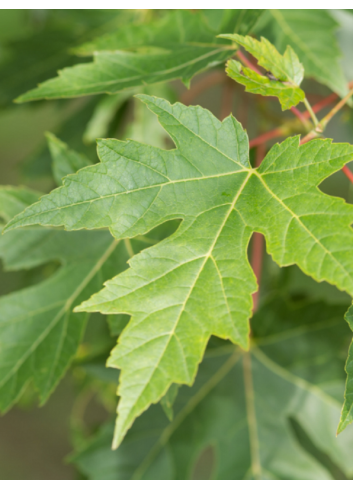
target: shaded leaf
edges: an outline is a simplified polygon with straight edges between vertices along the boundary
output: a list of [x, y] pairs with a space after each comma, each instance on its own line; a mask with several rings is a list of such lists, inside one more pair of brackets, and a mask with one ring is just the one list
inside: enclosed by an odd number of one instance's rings
[[170, 421], [172, 421], [174, 416], [173, 409], [173, 404], [176, 398], [178, 393], [179, 387], [177, 384], [172, 384], [165, 395], [162, 398], [160, 402], [163, 409], [166, 415]]
[[7, 221], [8, 221], [17, 214], [23, 211], [24, 209], [38, 200], [41, 194], [40, 193], [23, 187], [5, 186], [0, 186], [0, 217]]
[[335, 30], [339, 25], [326, 10], [320, 9], [307, 9], [303, 10], [293, 9], [271, 9], [269, 11], [272, 18], [272, 26], [275, 44], [279, 50], [283, 50], [289, 45], [294, 49], [304, 66], [306, 76], [312, 77], [330, 88], [335, 92], [342, 96], [347, 93], [347, 84], [339, 60], [341, 53], [335, 35]]
[[84, 155], [80, 154], [75, 151], [68, 148], [68, 146], [54, 135], [48, 132], [46, 136], [51, 155], [53, 172], [56, 183], [60, 186], [64, 177], [71, 173], [75, 173], [81, 168], [94, 164]]
[[215, 32], [235, 32], [239, 34], [244, 35], [251, 31], [263, 13], [265, 9], [239, 9], [235, 10], [229, 9], [203, 9], [203, 14], [206, 18], [209, 25]]
[[5, 46], [8, 52], [7, 59], [1, 65], [0, 105], [7, 105], [12, 104], [15, 97], [31, 88], [44, 79], [55, 76], [58, 69], [63, 66], [70, 66], [76, 62], [75, 56], [70, 51], [77, 43], [81, 43], [90, 38], [95, 31], [96, 35], [105, 33], [108, 28], [112, 29], [112, 24], [119, 25], [123, 17], [127, 17], [126, 12], [117, 10], [113, 12], [100, 9], [94, 10], [53, 10], [47, 9], [39, 23], [32, 12], [28, 11], [30, 29], [31, 33], [16, 41], [12, 41]]
[[[348, 356], [345, 369], [346, 369], [347, 376], [345, 392], [345, 399], [344, 404], [342, 409], [341, 418], [338, 426], [337, 433], [341, 433], [347, 426], [353, 422], [353, 340], [349, 348]], [[352, 305], [347, 312], [345, 318], [349, 325], [353, 332], [353, 310]]]
[[[342, 318], [345, 306], [328, 306], [323, 302], [303, 304], [289, 303], [283, 297], [271, 301], [258, 311], [253, 320], [255, 342], [250, 351], [250, 360], [244, 361], [244, 353], [227, 344], [209, 348], [202, 363], [194, 387], [181, 387], [175, 403], [175, 418], [169, 425], [161, 414], [160, 406], [153, 406], [138, 419], [117, 451], [110, 451], [110, 432], [113, 423], [107, 425], [71, 459], [84, 475], [92, 479], [174, 479], [183, 480], [191, 478], [196, 460], [206, 447], [213, 446], [215, 455], [212, 479], [231, 480], [254, 479], [311, 480], [332, 479], [331, 473], [300, 444], [290, 422], [293, 418], [317, 449], [322, 451], [349, 479], [353, 475], [351, 462], [352, 438], [348, 433], [336, 438], [335, 424], [339, 418], [340, 403], [330, 391], [337, 389], [342, 394], [343, 360], [340, 354], [349, 338], [349, 333]], [[266, 319], [266, 332], [263, 327]]]
[[[94, 53], [94, 62], [65, 69], [59, 72], [59, 77], [47, 81], [36, 88], [18, 98], [19, 103], [44, 98], [72, 97], [100, 93], [115, 93], [122, 90], [148, 84], [176, 79], [180, 79], [187, 84], [195, 74], [207, 68], [222, 63], [234, 53], [234, 48], [215, 38], [216, 32], [207, 23], [200, 12], [195, 14], [182, 10], [177, 10], [160, 19], [147, 24], [127, 25], [110, 34], [97, 39], [81, 47], [77, 52], [85, 55]], [[242, 22], [236, 9], [226, 15], [226, 24], [221, 21], [220, 25], [235, 26], [240, 21], [242, 31], [253, 24], [251, 19], [259, 17], [257, 11], [253, 14], [247, 13]]]

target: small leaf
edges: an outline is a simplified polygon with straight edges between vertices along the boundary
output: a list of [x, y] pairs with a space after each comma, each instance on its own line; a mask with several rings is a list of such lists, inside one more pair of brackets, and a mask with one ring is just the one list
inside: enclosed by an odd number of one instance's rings
[[265, 76], [258, 74], [252, 70], [242, 66], [237, 60], [228, 60], [227, 65], [226, 72], [232, 79], [245, 86], [247, 92], [258, 94], [265, 96], [277, 96], [281, 104], [282, 110], [287, 110], [304, 100], [305, 96], [304, 92], [300, 88], [277, 81], [272, 80]]
[[230, 60], [227, 65], [227, 72], [229, 76], [245, 86], [247, 91], [252, 93], [256, 93], [267, 96], [276, 96], [279, 98], [283, 111], [304, 100], [305, 96], [304, 92], [299, 88], [304, 76], [304, 69], [295, 53], [289, 45], [283, 55], [280, 55], [274, 46], [266, 39], [262, 37], [261, 42], [249, 36], [244, 37], [236, 34], [220, 36], [232, 40], [241, 45], [258, 60], [258, 65], [266, 69], [270, 75], [260, 75], [248, 68], [243, 67], [240, 63], [234, 60]]

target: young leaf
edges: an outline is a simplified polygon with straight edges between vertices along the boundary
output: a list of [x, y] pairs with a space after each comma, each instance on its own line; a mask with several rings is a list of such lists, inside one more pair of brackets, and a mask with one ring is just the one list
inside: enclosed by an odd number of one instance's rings
[[229, 60], [227, 64], [227, 72], [229, 76], [246, 87], [246, 91], [267, 96], [277, 96], [281, 104], [283, 110], [288, 109], [297, 104], [305, 99], [305, 93], [299, 88], [304, 76], [304, 69], [295, 53], [289, 45], [283, 55], [280, 55], [274, 46], [266, 39], [262, 37], [261, 42], [249, 36], [244, 37], [236, 34], [219, 36], [234, 41], [242, 46], [254, 56], [258, 60], [258, 64], [267, 70], [270, 75], [260, 75], [252, 70], [244, 67], [237, 61], [233, 60]]
[[[347, 376], [345, 392], [345, 399], [344, 404], [342, 410], [341, 417], [337, 431], [338, 434], [342, 432], [347, 426], [353, 422], [353, 341], [352, 341], [349, 348], [348, 356], [345, 369], [346, 369]], [[353, 332], [353, 306], [346, 312], [345, 318]]]
[[101, 140], [98, 151], [102, 163], [82, 170], [65, 178], [63, 187], [54, 191], [13, 219], [7, 226], [7, 230], [31, 224], [63, 225], [68, 229], [108, 227], [116, 238], [125, 238], [145, 233], [165, 221], [179, 218], [183, 221], [176, 233], [130, 260], [131, 268], [107, 283], [104, 289], [75, 310], [99, 311], [105, 314], [124, 313], [132, 316], [109, 360], [109, 365], [122, 369], [119, 391], [121, 397], [114, 445], [118, 445], [135, 418], [163, 396], [172, 383], [192, 384], [210, 335], [229, 339], [244, 348], [248, 347], [248, 322], [252, 308], [251, 294], [256, 290], [255, 278], [247, 258], [247, 246], [252, 233], [256, 231], [265, 234], [268, 250], [280, 267], [296, 263], [304, 272], [318, 281], [325, 280], [353, 296], [353, 232], [350, 225], [353, 220], [353, 207], [318, 190], [318, 184], [353, 158], [353, 147], [348, 144], [332, 144], [331, 140], [314, 140], [299, 147], [299, 137], [290, 138], [272, 148], [258, 170], [250, 167], [247, 134], [231, 115], [221, 123], [209, 112], [199, 107], [188, 107], [147, 96], [139, 96], [155, 114], [176, 143], [176, 150], [166, 151], [131, 141]]
[[347, 93], [347, 84], [339, 60], [341, 53], [334, 32], [339, 25], [326, 10], [320, 9], [307, 9], [303, 10], [293, 9], [272, 9], [268, 11], [271, 18], [271, 25], [273, 30], [274, 42], [279, 50], [283, 50], [289, 45], [294, 49], [304, 66], [306, 76], [312, 77], [330, 88], [335, 92], [342, 96]]
[[52, 159], [52, 164], [53, 172], [56, 183], [60, 186], [63, 178], [69, 174], [77, 172], [79, 169], [93, 164], [87, 157], [72, 150], [63, 142], [59, 140], [56, 136], [48, 132], [46, 135], [47, 140]]
[[335, 438], [335, 424], [339, 416], [339, 401], [332, 392], [341, 392], [343, 362], [339, 353], [346, 343], [349, 333], [342, 318], [345, 306], [329, 306], [322, 302], [294, 304], [280, 296], [258, 311], [253, 320], [254, 344], [250, 351], [251, 358], [244, 361], [244, 354], [230, 345], [219, 345], [208, 349], [194, 386], [181, 388], [174, 404], [175, 418], [169, 425], [158, 406], [153, 406], [138, 419], [117, 451], [110, 452], [110, 436], [112, 423], [103, 426], [97, 435], [71, 459], [85, 476], [94, 479], [155, 479], [157, 475], [161, 479], [183, 480], [192, 478], [195, 462], [205, 448], [212, 446], [214, 450], [212, 478], [233, 480], [252, 479], [332, 479], [329, 468], [310, 455], [299, 441], [290, 421], [295, 420], [318, 450], [322, 451], [342, 473], [343, 478], [353, 476], [351, 461], [352, 438], [348, 433], [341, 437]]

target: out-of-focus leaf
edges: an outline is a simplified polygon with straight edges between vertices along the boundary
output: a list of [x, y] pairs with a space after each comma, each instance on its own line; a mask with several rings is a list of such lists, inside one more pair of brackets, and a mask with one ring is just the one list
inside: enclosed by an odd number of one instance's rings
[[67, 144], [58, 139], [55, 135], [47, 132], [46, 136], [52, 160], [52, 165], [54, 177], [58, 186], [60, 186], [63, 178], [69, 174], [76, 173], [80, 169], [93, 164], [87, 157], [68, 148]]
[[295, 304], [280, 298], [270, 302], [257, 312], [253, 320], [254, 343], [249, 353], [244, 353], [225, 343], [208, 349], [194, 386], [181, 388], [174, 404], [175, 418], [169, 425], [158, 406], [153, 406], [138, 419], [117, 451], [110, 451], [110, 433], [112, 423], [101, 428], [100, 432], [71, 459], [83, 474], [92, 479], [175, 479], [182, 480], [191, 478], [196, 460], [207, 447], [214, 446], [212, 478], [233, 480], [252, 479], [313, 480], [332, 479], [329, 469], [312, 456], [299, 441], [289, 419], [294, 419], [317, 449], [323, 452], [348, 479], [353, 473], [350, 454], [353, 448], [353, 440], [348, 432], [336, 438], [335, 429], [340, 413], [340, 402], [331, 391], [343, 392], [343, 353], [350, 336], [342, 318], [344, 306], [328, 306], [324, 303]]
[[239, 9], [235, 10], [227, 9], [203, 9], [203, 14], [206, 18], [209, 25], [215, 32], [233, 32], [244, 35], [250, 32], [263, 13], [265, 9]]
[[[350, 424], [353, 422], [353, 340], [349, 348], [348, 356], [346, 364], [346, 370], [347, 376], [345, 392], [345, 399], [337, 432], [340, 433]], [[352, 305], [345, 316], [345, 318], [353, 332], [353, 307]]]
[[23, 187], [5, 186], [0, 186], [0, 217], [7, 221], [8, 221], [17, 214], [23, 211], [24, 209], [38, 200], [41, 194], [32, 190]]
[[76, 62], [76, 57], [69, 51], [76, 45], [91, 37], [93, 33], [104, 33], [108, 29], [118, 25], [120, 20], [125, 15], [120, 11], [106, 11], [97, 9], [93, 11], [87, 10], [74, 11], [56, 10], [47, 10], [41, 22], [29, 13], [30, 19], [28, 23], [32, 31], [23, 38], [9, 43], [5, 46], [8, 51], [8, 55], [1, 67], [0, 104], [5, 105], [10, 104], [16, 96], [28, 90], [44, 79], [55, 76], [58, 69], [63, 66], [69, 66]]
[[207, 68], [222, 63], [234, 53], [234, 48], [214, 36], [220, 32], [212, 29], [216, 26], [238, 28], [245, 33], [259, 17], [259, 12], [232, 10], [225, 13], [220, 21], [208, 23], [201, 13], [193, 13], [182, 10], [178, 10], [148, 24], [127, 25], [110, 34], [97, 39], [76, 50], [77, 53], [86, 55], [94, 53], [94, 62], [65, 69], [59, 72], [59, 77], [47, 81], [36, 88], [18, 98], [19, 103], [44, 98], [65, 98], [100, 93], [113, 93], [126, 89], [179, 78], [187, 85], [195, 74]]
[[173, 409], [173, 405], [178, 393], [179, 387], [180, 386], [176, 384], [172, 384], [165, 395], [162, 398], [160, 402], [163, 409], [165, 413], [169, 420], [170, 421], [174, 420], [173, 419], [174, 414]]
[[335, 34], [338, 24], [326, 10], [318, 9], [271, 9], [269, 11], [272, 18], [271, 22], [274, 38], [274, 43], [281, 52], [289, 45], [293, 48], [304, 66], [306, 76], [312, 77], [330, 88], [335, 92], [342, 96], [347, 93], [347, 82], [344, 76], [340, 62], [341, 52], [339, 48]]

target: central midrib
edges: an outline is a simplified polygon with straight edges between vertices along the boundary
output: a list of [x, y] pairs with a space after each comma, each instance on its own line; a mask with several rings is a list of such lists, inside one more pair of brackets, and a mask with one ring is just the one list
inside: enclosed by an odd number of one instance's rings
[[[170, 332], [164, 348], [159, 357], [155, 367], [150, 374], [146, 382], [144, 387], [135, 401], [132, 409], [138, 402], [141, 397], [159, 365], [165, 353], [179, 323], [180, 318], [184, 311], [187, 303], [202, 272], [207, 261], [211, 256], [214, 248], [223, 229], [231, 213], [234, 209], [236, 203], [251, 176], [254, 172], [254, 170], [248, 170], [248, 174], [241, 185], [229, 207], [229, 209], [225, 216], [213, 241], [208, 251], [205, 255], [202, 263], [193, 283], [190, 287], [189, 291], [185, 298], [177, 318]], [[131, 412], [131, 408], [128, 415], [124, 415], [126, 420]], [[125, 432], [131, 425], [132, 420], [127, 428], [126, 426]], [[165, 393], [169, 387], [169, 384], [165, 390]], [[121, 393], [120, 387], [119, 392]]]

